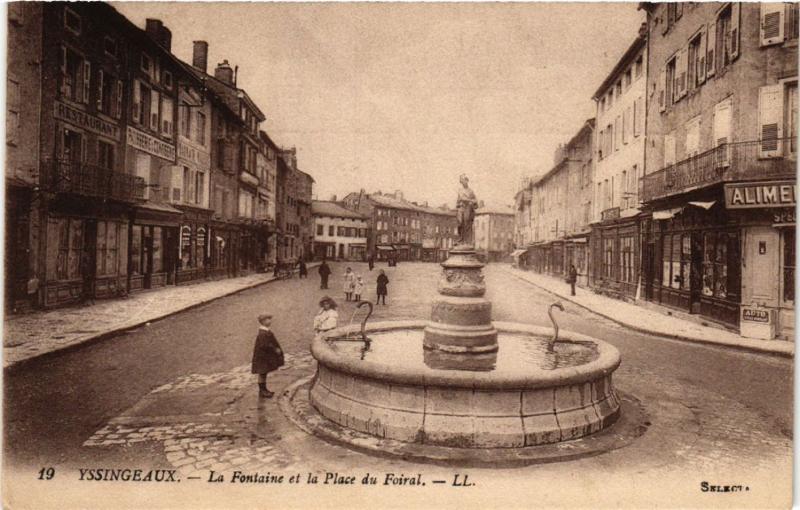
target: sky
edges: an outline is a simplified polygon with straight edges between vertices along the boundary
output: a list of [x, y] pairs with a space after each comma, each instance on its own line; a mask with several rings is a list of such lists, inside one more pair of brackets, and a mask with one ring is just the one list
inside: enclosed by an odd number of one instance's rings
[[261, 126], [279, 146], [297, 148], [299, 168], [315, 177], [314, 198], [327, 199], [364, 188], [367, 192], [403, 190], [406, 199], [454, 206], [459, 175], [466, 173], [475, 194], [489, 206], [510, 205], [523, 177], [540, 175], [552, 167], [555, 148], [568, 141], [596, 109], [591, 97], [635, 37], [644, 16], [635, 3], [224, 3], [162, 3], [134, 2], [113, 5], [142, 29], [146, 18], [160, 18], [172, 33], [172, 52], [190, 64], [194, 39], [209, 42], [209, 72], [225, 58], [238, 69], [238, 86], [246, 91], [268, 118]]

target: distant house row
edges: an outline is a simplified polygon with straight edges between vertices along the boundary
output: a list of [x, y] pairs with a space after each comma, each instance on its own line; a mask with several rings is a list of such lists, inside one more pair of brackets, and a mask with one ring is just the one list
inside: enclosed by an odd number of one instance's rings
[[191, 65], [171, 54], [171, 31], [158, 20], [148, 18], [145, 29], [138, 28], [107, 3], [12, 2], [8, 6], [8, 55], [6, 159], [6, 308], [53, 307], [95, 297], [107, 297], [200, 279], [233, 276], [255, 271], [275, 262], [305, 256], [311, 250], [311, 195], [314, 178], [298, 169], [295, 149], [281, 149], [260, 126], [267, 116], [237, 84], [237, 70], [227, 60], [208, 71], [208, 43], [195, 40]]
[[526, 180], [516, 194], [515, 243], [519, 266], [562, 277], [574, 263], [579, 273], [579, 285], [622, 299], [641, 299], [703, 317], [757, 338], [794, 338], [795, 199], [797, 151], [797, 112], [798, 4], [794, 3], [733, 3], [642, 3], [648, 17], [637, 36], [592, 96], [597, 110], [570, 141], [557, 150], [554, 167], [543, 176]]

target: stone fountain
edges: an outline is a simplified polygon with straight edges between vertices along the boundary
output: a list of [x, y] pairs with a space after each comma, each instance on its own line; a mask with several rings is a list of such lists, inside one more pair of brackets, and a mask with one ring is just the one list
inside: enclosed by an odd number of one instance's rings
[[395, 321], [362, 325], [362, 334], [370, 339], [362, 346], [347, 340], [358, 327], [342, 327], [314, 338], [311, 352], [319, 364], [309, 392], [310, 403], [322, 416], [344, 428], [379, 437], [417, 444], [463, 448], [523, 448], [580, 438], [599, 431], [618, 419], [620, 403], [612, 384], [612, 374], [620, 363], [619, 351], [605, 342], [572, 332], [563, 332], [551, 347], [552, 329], [509, 322], [492, 322], [492, 303], [484, 297], [486, 289], [481, 270], [483, 266], [471, 245], [471, 205], [477, 201], [461, 177], [464, 190], [459, 192], [459, 223], [462, 242], [442, 265], [443, 269], [428, 321]]

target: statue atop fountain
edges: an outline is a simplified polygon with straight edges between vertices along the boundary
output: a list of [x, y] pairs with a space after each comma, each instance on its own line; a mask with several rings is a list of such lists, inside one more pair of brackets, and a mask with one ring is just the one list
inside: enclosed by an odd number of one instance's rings
[[467, 175], [461, 175], [460, 180], [462, 187], [459, 191], [456, 204], [458, 224], [459, 244], [450, 251], [449, 258], [441, 264], [443, 269], [438, 286], [439, 295], [433, 302], [430, 322], [425, 329], [424, 344], [425, 349], [442, 351], [450, 353], [485, 353], [497, 350], [497, 332], [491, 322], [491, 302], [483, 297], [486, 289], [481, 270], [484, 264], [477, 258], [474, 247], [473, 224], [475, 208], [478, 202], [475, 193], [469, 188]]
[[474, 237], [473, 224], [475, 212], [478, 202], [474, 193], [469, 187], [469, 179], [464, 173], [460, 177], [460, 182], [462, 186], [458, 191], [456, 206], [457, 212], [459, 242], [458, 246], [465, 246], [474, 247]]

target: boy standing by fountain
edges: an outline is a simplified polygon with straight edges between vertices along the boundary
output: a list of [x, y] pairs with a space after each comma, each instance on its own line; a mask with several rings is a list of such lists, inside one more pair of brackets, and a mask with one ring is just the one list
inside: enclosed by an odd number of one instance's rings
[[270, 398], [275, 394], [268, 390], [266, 384], [266, 378], [268, 373], [284, 365], [284, 355], [282, 349], [276, 339], [270, 328], [271, 325], [272, 315], [268, 314], [259, 314], [258, 319], [260, 326], [254, 347], [251, 372], [258, 375], [259, 398]]
[[384, 271], [380, 269], [379, 275], [377, 278], [377, 284], [376, 295], [377, 293], [376, 305], [381, 303], [381, 300], [385, 306], [385, 298], [388, 293], [388, 286], [389, 280]]

